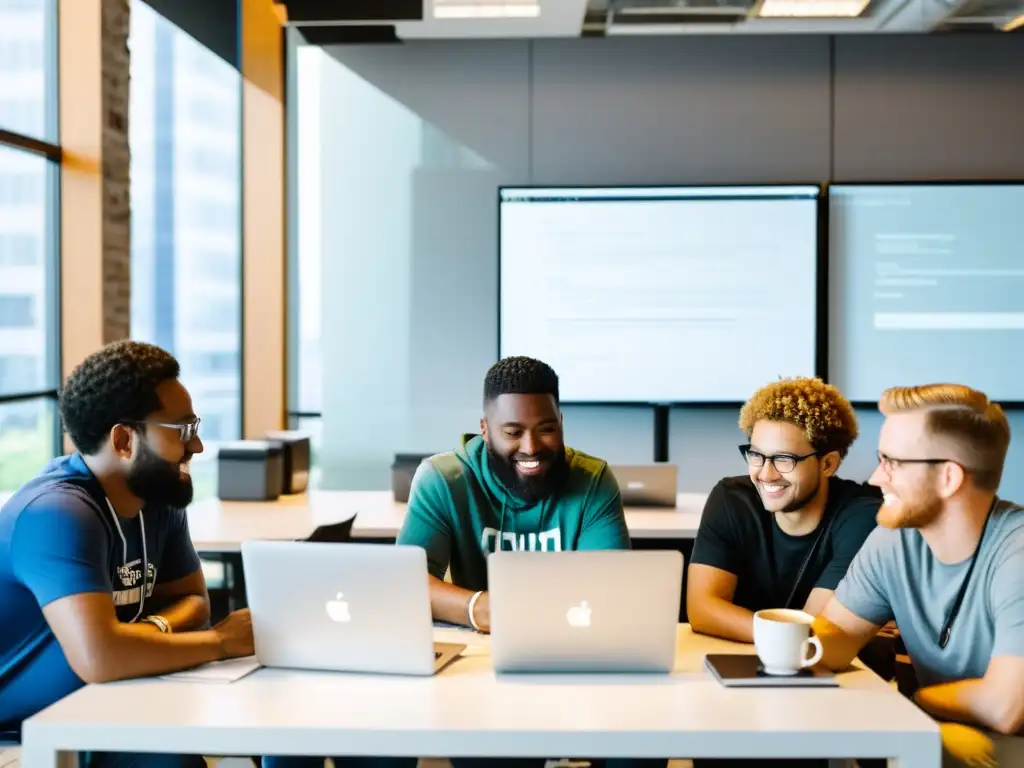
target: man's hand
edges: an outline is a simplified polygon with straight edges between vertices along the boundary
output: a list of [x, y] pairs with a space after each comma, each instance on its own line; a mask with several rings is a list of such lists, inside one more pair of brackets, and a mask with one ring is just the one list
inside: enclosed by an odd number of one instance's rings
[[719, 568], [692, 562], [688, 570], [686, 597], [687, 611], [692, 631], [739, 642], [753, 643], [753, 612], [732, 603], [739, 578], [734, 574]]
[[1003, 735], [1018, 735], [1024, 727], [1024, 657], [1004, 655], [991, 658], [984, 677], [937, 684], [919, 689], [914, 696], [914, 700], [919, 706], [938, 720], [951, 721], [980, 725]]
[[882, 628], [856, 615], [844, 606], [833, 596], [812, 625], [812, 630], [822, 644], [823, 651], [822, 664], [832, 671], [845, 670], [876, 633]]
[[[474, 591], [459, 587], [431, 575], [427, 575], [433, 619], [463, 626], [470, 626], [468, 610]], [[483, 592], [477, 600], [473, 607], [474, 618], [481, 631], [488, 632], [490, 628], [489, 598], [487, 592]]]
[[473, 607], [473, 617], [479, 627], [481, 632], [490, 633], [490, 627], [489, 593], [485, 591], [478, 598]]
[[246, 608], [235, 611], [230, 614], [212, 629], [220, 641], [220, 646], [225, 658], [248, 656], [254, 654], [254, 642], [250, 610]]
[[998, 763], [995, 757], [995, 745], [989, 737], [977, 729], [969, 726], [957, 723], [939, 723], [943, 750], [963, 764], [977, 768], [997, 768]]
[[67, 596], [47, 604], [43, 609], [44, 617], [51, 628], [73, 671], [86, 683], [96, 683], [175, 672], [232, 655], [248, 655], [252, 653], [251, 625], [247, 611], [229, 617], [214, 630], [165, 634], [149, 623], [121, 623], [116, 616], [110, 592], [91, 592]]
[[194, 573], [177, 580], [158, 584], [154, 587], [152, 598], [146, 601], [147, 613], [158, 615], [166, 621], [174, 632], [181, 632], [199, 629], [207, 625], [210, 617], [210, 608], [208, 594], [202, 570], [198, 568]]

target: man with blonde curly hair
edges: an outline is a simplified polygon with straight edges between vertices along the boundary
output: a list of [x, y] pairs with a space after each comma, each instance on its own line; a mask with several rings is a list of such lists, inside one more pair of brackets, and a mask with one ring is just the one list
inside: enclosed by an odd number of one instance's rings
[[[886, 418], [879, 437], [878, 466], [869, 482], [880, 487], [885, 497], [878, 514], [879, 526], [868, 538], [814, 627], [824, 646], [824, 663], [836, 669], [844, 668], [885, 622], [896, 620], [920, 687], [914, 695], [916, 703], [939, 720], [972, 724], [1003, 735], [1023, 734], [1024, 724], [1024, 508], [997, 496], [1010, 440], [1010, 428], [1003, 410], [983, 393], [959, 384], [889, 388], [878, 403]], [[995, 738], [999, 763], [1006, 765], [1024, 765], [1024, 740]], [[996, 764], [994, 755], [981, 755], [986, 761], [971, 764]]]
[[703, 512], [688, 571], [687, 612], [693, 630], [742, 642], [753, 642], [753, 613], [764, 608], [799, 608], [816, 615], [828, 601], [856, 553], [875, 526], [875, 515], [882, 499], [876, 488], [835, 476], [859, 430], [853, 408], [837, 389], [816, 378], [793, 378], [776, 381], [758, 390], [740, 410], [739, 425], [750, 441], [739, 447], [749, 474], [722, 479], [710, 493]]

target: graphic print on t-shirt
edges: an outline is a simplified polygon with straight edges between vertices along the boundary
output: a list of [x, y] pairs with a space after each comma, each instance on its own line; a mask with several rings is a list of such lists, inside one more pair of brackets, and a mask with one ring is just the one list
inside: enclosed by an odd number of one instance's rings
[[[141, 596], [142, 564], [141, 558], [117, 567], [117, 582], [113, 591], [113, 600], [115, 606], [133, 605], [140, 602]], [[156, 580], [157, 569], [153, 563], [148, 563], [146, 585], [146, 598], [151, 597]]]
[[482, 532], [481, 539], [481, 547], [485, 553], [490, 554], [500, 547], [501, 550], [522, 551], [546, 551], [557, 552], [562, 551], [560, 528], [556, 527], [540, 533], [518, 534], [511, 532], [500, 532], [500, 546], [498, 543], [499, 531], [490, 527], [485, 527]]

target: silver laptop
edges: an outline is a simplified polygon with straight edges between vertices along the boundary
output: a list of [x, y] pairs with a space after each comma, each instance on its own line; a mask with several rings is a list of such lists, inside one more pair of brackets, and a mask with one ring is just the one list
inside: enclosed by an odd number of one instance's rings
[[673, 670], [681, 600], [683, 557], [678, 551], [646, 551], [496, 552], [487, 558], [488, 570], [492, 655], [496, 672], [628, 672], [667, 673]]
[[624, 506], [640, 507], [645, 506], [676, 508], [677, 504], [678, 469], [677, 465], [664, 463], [654, 463], [642, 465], [611, 465], [610, 467], [618, 483]]
[[246, 541], [241, 548], [248, 603], [251, 612], [257, 661], [264, 666], [301, 669], [431, 675], [455, 659], [465, 645], [434, 643], [425, 551], [421, 547], [378, 544]]

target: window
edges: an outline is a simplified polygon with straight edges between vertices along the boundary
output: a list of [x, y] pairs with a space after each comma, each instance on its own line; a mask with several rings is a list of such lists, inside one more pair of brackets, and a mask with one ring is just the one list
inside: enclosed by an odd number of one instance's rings
[[35, 139], [47, 141], [54, 139], [56, 132], [56, 0], [0, 0], [0, 128]]
[[210, 375], [230, 374], [234, 371], [237, 365], [237, 361], [234, 354], [222, 352], [213, 352], [196, 355], [196, 369]]
[[59, 372], [58, 285], [58, 200], [60, 147], [49, 142], [56, 135], [56, 0], [0, 0], [0, 130], [5, 131], [0, 139], [0, 493], [11, 493], [39, 472], [60, 450], [60, 432], [56, 404]]
[[38, 235], [22, 232], [0, 232], [0, 267], [7, 266], [31, 266], [42, 261], [42, 254], [44, 239]]
[[36, 355], [11, 353], [0, 357], [0, 393], [16, 393], [27, 392], [39, 389], [39, 382], [42, 377], [40, 367], [41, 359]]
[[31, 329], [36, 325], [35, 318], [35, 296], [31, 294], [22, 294], [8, 295], [0, 294], [0, 329], [11, 328]]
[[55, 441], [57, 433], [57, 412], [55, 399], [49, 398], [38, 398], [30, 400], [0, 403], [0, 493], [11, 493], [42, 470], [55, 454]]
[[[56, 230], [57, 226], [56, 194], [57, 166], [44, 155], [18, 147], [0, 143], [0, 188], [18, 191], [0, 204], [0, 399], [52, 391], [55, 397], [58, 383], [57, 270]], [[3, 184], [12, 178], [32, 179], [31, 183]]]
[[[241, 81], [238, 71], [140, 0], [132, 0], [129, 45], [131, 52], [131, 93], [129, 125], [131, 151], [132, 247], [132, 337], [157, 344], [175, 355], [182, 365], [182, 381], [190, 390], [197, 414], [203, 419], [201, 436], [208, 445], [241, 437]], [[218, 105], [217, 110], [198, 109], [196, 105]], [[208, 451], [203, 458], [212, 458], [216, 451]]]

